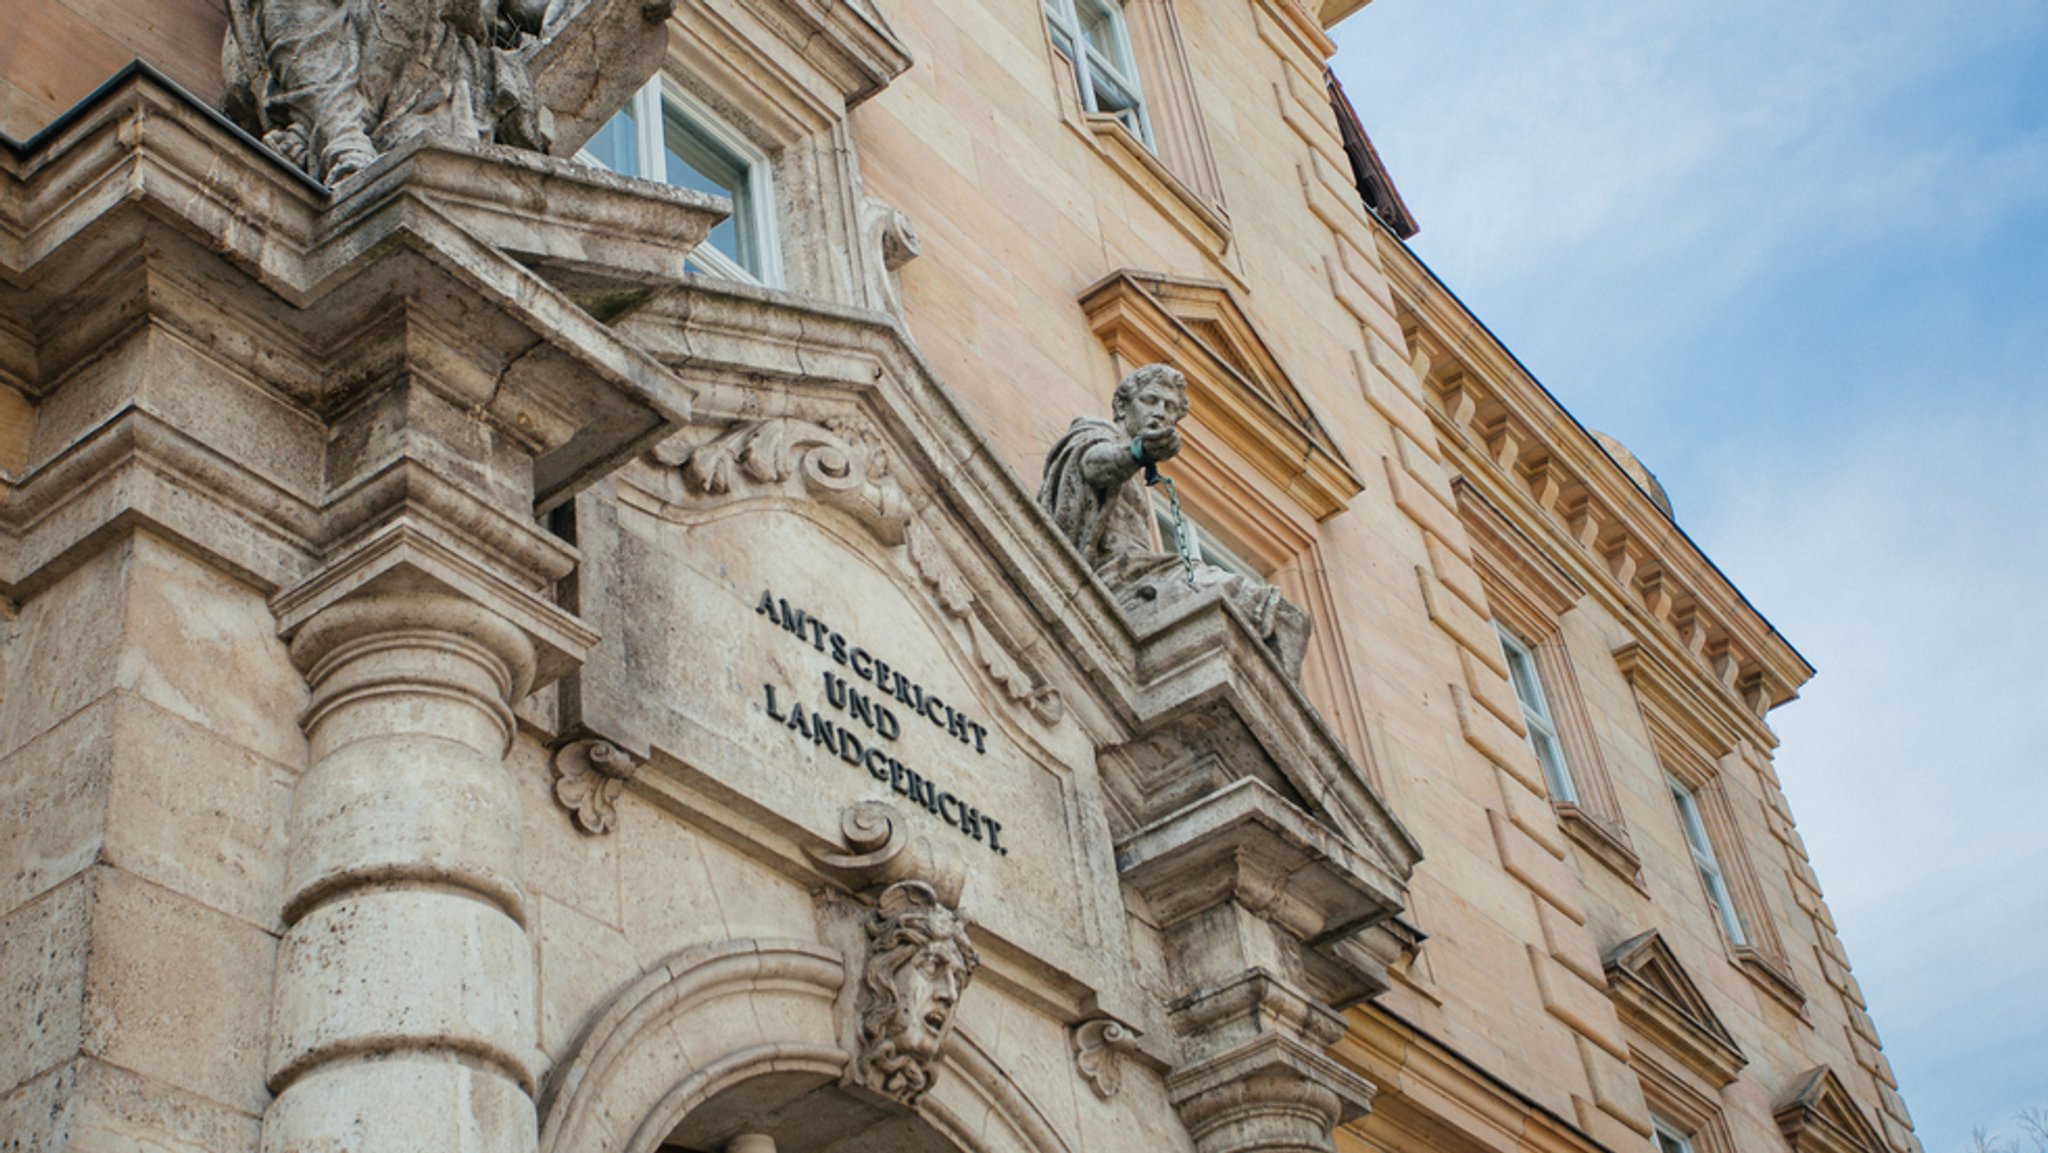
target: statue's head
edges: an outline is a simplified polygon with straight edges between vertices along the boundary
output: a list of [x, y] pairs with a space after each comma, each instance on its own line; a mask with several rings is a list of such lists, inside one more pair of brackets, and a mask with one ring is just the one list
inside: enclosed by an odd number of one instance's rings
[[1166, 364], [1149, 364], [1135, 369], [1119, 382], [1113, 396], [1112, 409], [1115, 420], [1132, 438], [1155, 435], [1177, 424], [1188, 412], [1187, 386], [1183, 374]]
[[931, 885], [907, 880], [885, 888], [867, 924], [869, 948], [859, 999], [861, 1052], [857, 1069], [868, 1086], [910, 1105], [923, 1093], [933, 1080], [932, 1066], [950, 1030], [958, 1002], [980, 961], [968, 937], [965, 920], [942, 903]]

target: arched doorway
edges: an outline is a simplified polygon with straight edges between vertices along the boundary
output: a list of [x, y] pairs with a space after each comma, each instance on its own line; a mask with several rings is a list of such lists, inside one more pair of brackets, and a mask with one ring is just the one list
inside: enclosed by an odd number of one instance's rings
[[842, 954], [812, 942], [755, 939], [697, 947], [669, 957], [619, 993], [592, 1023], [577, 1046], [547, 1079], [539, 1153], [1071, 1153], [1071, 1146], [968, 1030], [956, 1027], [940, 1060], [941, 1076], [913, 1110], [841, 1084], [850, 1059], [842, 1039], [840, 996], [848, 975]]

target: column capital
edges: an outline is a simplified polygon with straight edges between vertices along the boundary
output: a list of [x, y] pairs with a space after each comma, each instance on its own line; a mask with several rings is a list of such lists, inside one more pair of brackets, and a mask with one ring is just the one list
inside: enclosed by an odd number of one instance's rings
[[1167, 1079], [1168, 1096], [1201, 1153], [1237, 1153], [1254, 1149], [1262, 1153], [1330, 1153], [1334, 1148], [1331, 1132], [1339, 1125], [1368, 1111], [1375, 1086], [1306, 1043], [1281, 1034], [1269, 1034], [1173, 1073]]
[[325, 658], [346, 643], [373, 632], [406, 627], [434, 628], [463, 635], [484, 646], [507, 667], [504, 703], [508, 705], [575, 668], [599, 638], [567, 611], [446, 543], [408, 516], [400, 515], [352, 545], [307, 580], [272, 600], [280, 634], [290, 642], [294, 662], [312, 679]]

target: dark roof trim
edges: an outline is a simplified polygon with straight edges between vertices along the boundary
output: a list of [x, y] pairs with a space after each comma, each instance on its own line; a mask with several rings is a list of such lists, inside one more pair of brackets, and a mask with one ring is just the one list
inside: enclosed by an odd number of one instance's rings
[[1334, 72], [1325, 68], [1325, 78], [1332, 107], [1352, 170], [1354, 180], [1366, 209], [1385, 224], [1403, 241], [1415, 236], [1419, 228], [1393, 183]]

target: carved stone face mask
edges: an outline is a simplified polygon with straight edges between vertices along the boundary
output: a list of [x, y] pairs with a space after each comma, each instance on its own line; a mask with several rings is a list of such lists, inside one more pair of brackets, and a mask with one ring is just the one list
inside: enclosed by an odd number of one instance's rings
[[894, 1040], [902, 1051], [927, 1059], [935, 1058], [946, 1037], [968, 970], [958, 948], [950, 941], [938, 941], [924, 947], [893, 972], [890, 981], [897, 997], [893, 1022]]

